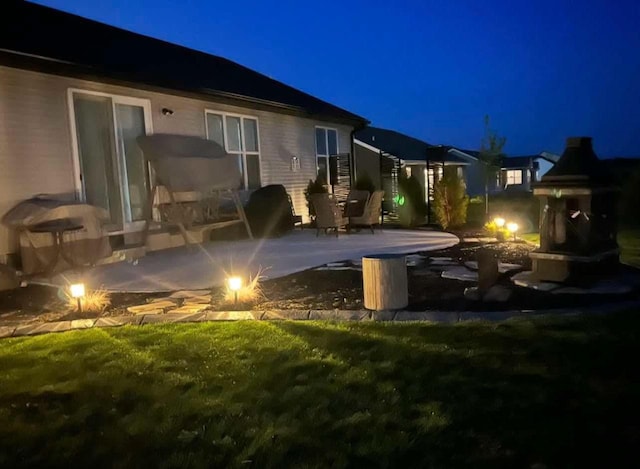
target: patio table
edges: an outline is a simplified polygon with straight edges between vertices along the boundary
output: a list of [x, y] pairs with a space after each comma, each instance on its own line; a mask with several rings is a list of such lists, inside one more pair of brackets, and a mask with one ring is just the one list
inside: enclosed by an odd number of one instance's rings
[[65, 218], [43, 222], [28, 228], [32, 233], [50, 233], [53, 239], [54, 257], [45, 269], [45, 273], [49, 274], [54, 271], [60, 257], [68, 263], [72, 267], [76, 266], [74, 261], [64, 252], [63, 245], [63, 239], [64, 233], [69, 232], [78, 231], [84, 228], [83, 225], [69, 218]]

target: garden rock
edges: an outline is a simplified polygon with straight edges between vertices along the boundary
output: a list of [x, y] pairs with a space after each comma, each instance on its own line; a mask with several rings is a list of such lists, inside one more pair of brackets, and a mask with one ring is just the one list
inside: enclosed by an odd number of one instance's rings
[[509, 300], [512, 294], [512, 290], [502, 285], [494, 285], [485, 293], [483, 297], [483, 301], [488, 302], [505, 302]]
[[443, 271], [441, 275], [442, 278], [449, 279], [464, 281], [469, 281], [474, 282], [478, 280], [478, 273], [470, 270], [463, 266], [455, 266]]
[[168, 298], [175, 299], [188, 299], [201, 297], [210, 294], [210, 290], [180, 290], [182, 291], [177, 291], [171, 294]]
[[463, 296], [467, 299], [473, 301], [478, 301], [481, 299], [481, 295], [479, 290], [478, 287], [469, 287], [464, 289]]
[[164, 300], [160, 301], [156, 301], [151, 303], [135, 306], [131, 306], [127, 308], [127, 311], [134, 314], [153, 314], [162, 313], [171, 308], [175, 308], [176, 304], [171, 301]]

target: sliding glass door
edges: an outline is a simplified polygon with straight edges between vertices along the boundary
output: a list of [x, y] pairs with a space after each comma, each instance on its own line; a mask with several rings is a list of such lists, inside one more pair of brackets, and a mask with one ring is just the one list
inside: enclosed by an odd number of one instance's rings
[[151, 133], [149, 103], [145, 100], [75, 91], [71, 94], [73, 114], [72, 118], [75, 129], [81, 195], [87, 203], [105, 208], [110, 216], [109, 230], [113, 232], [134, 230], [141, 226], [144, 221], [148, 190], [148, 170], [144, 162], [143, 156], [136, 142], [136, 137]]

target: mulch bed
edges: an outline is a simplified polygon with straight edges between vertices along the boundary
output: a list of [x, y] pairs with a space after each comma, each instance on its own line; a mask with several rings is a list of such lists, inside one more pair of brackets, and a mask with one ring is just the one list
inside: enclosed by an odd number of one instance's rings
[[[440, 272], [424, 264], [408, 268], [409, 311], [437, 310], [444, 311], [486, 311], [547, 309], [585, 306], [638, 297], [633, 295], [564, 295], [535, 291], [527, 288], [513, 287], [508, 278], [515, 272], [502, 274], [501, 283], [514, 289], [511, 299], [504, 303], [473, 302], [464, 298], [463, 291], [476, 283], [441, 278]], [[222, 288], [213, 288], [210, 310], [336, 309], [353, 310], [363, 309], [362, 273], [354, 267], [350, 270], [309, 270], [276, 279], [266, 279], [260, 283], [262, 297], [254, 303], [233, 305], [225, 302]], [[56, 288], [37, 285], [31, 285], [16, 290], [0, 292], [0, 325], [26, 321], [41, 322], [128, 315], [127, 307], [146, 303], [158, 298], [166, 297], [169, 293], [115, 293], [110, 295], [111, 304], [105, 311], [98, 313], [79, 313], [70, 310]], [[522, 242], [490, 243], [464, 242], [445, 250], [417, 253], [429, 257], [445, 257], [461, 263], [474, 260], [479, 249], [493, 250], [501, 262], [521, 265], [523, 271], [531, 268], [529, 253], [535, 246]]]

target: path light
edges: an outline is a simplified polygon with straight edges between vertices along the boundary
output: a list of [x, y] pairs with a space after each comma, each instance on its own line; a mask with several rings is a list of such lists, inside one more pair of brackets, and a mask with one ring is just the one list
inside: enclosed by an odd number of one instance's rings
[[500, 217], [496, 217], [493, 221], [498, 228], [502, 228], [505, 224], [506, 223], [505, 219]]
[[513, 234], [514, 242], [516, 239], [516, 232], [517, 232], [519, 228], [518, 224], [514, 222], [511, 222], [506, 225], [509, 232]]
[[77, 299], [78, 312], [81, 313], [82, 309], [81, 299], [85, 297], [85, 285], [82, 283], [75, 284], [70, 284], [70, 291], [71, 297]]
[[229, 290], [233, 291], [234, 293], [235, 304], [237, 305], [238, 299], [238, 292], [242, 287], [242, 278], [238, 276], [234, 276], [227, 279], [227, 283]]

